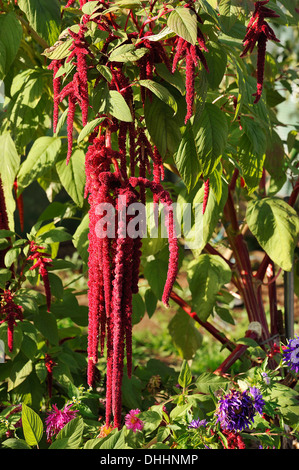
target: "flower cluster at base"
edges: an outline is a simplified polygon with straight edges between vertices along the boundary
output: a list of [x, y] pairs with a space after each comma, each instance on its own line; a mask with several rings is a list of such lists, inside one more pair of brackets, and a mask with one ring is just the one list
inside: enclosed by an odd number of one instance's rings
[[125, 417], [125, 424], [127, 428], [127, 429], [131, 429], [134, 432], [140, 431], [143, 429], [144, 425], [143, 421], [137, 416], [140, 414], [140, 410], [138, 409], [134, 409], [136, 410], [131, 410]]
[[217, 422], [219, 422], [223, 430], [234, 431], [241, 431], [248, 428], [254, 421], [254, 417], [257, 412], [261, 414], [264, 406], [264, 401], [259, 391], [255, 386], [242, 392], [233, 389], [219, 400], [218, 408], [216, 412], [217, 418]]
[[70, 421], [76, 417], [77, 410], [72, 410], [71, 408], [74, 404], [66, 404], [62, 410], [59, 410], [56, 405], [53, 405], [53, 411], [48, 413], [48, 416], [45, 421], [47, 426], [46, 430], [47, 440], [50, 441], [54, 436], [58, 434], [61, 429]]

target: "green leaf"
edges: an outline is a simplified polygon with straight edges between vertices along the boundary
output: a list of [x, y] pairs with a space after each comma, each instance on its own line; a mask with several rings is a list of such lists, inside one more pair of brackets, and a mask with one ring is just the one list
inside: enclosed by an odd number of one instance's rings
[[89, 217], [88, 212], [83, 218], [76, 230], [73, 236], [73, 243], [82, 259], [86, 264], [88, 261], [88, 251], [89, 241], [88, 237], [89, 229]]
[[128, 122], [132, 122], [132, 115], [129, 107], [121, 93], [115, 90], [109, 90], [106, 82], [103, 86], [101, 83], [97, 90], [96, 88], [94, 99], [94, 103], [93, 105], [96, 111], [101, 113], [110, 114], [116, 118], [122, 121]]
[[97, 64], [97, 69], [106, 80], [110, 83], [111, 83], [113, 76], [111, 71], [109, 67], [104, 65], [100, 65], [102, 64], [98, 65]]
[[106, 111], [116, 118], [122, 121], [128, 122], [132, 122], [132, 115], [130, 109], [123, 96], [118, 91], [114, 90], [109, 90], [109, 94], [108, 98]]
[[83, 128], [79, 134], [77, 141], [77, 143], [79, 143], [87, 137], [105, 118], [103, 117], [99, 118], [97, 118], [87, 123]]
[[84, 203], [84, 191], [86, 178], [85, 175], [85, 154], [83, 150], [77, 149], [73, 152], [71, 159], [66, 165], [65, 156], [56, 163], [56, 169], [60, 179], [61, 183], [66, 191], [70, 196], [75, 203], [80, 207], [82, 207]]
[[33, 446], [38, 445], [42, 437], [43, 433], [43, 424], [41, 419], [38, 414], [33, 411], [33, 410], [23, 403], [22, 406], [22, 425], [25, 439], [28, 445]]
[[51, 0], [51, 3], [47, 0], [18, 0], [18, 6], [26, 15], [30, 26], [45, 40], [48, 45], [53, 45], [57, 40], [60, 33], [61, 19], [60, 4], [58, 0]]
[[248, 194], [252, 194], [256, 190], [258, 186], [263, 173], [263, 167], [265, 158], [265, 154], [257, 153], [259, 154], [254, 153], [252, 143], [246, 134], [243, 134], [239, 142], [239, 164], [242, 170], [242, 175], [248, 190]]
[[142, 86], [148, 89], [154, 93], [159, 99], [163, 101], [174, 110], [175, 114], [177, 112], [178, 106], [177, 108], [177, 103], [172, 94], [162, 85], [152, 80], [139, 80], [138, 83]]
[[1, 161], [0, 170], [0, 174], [2, 182], [3, 187], [7, 213], [8, 215], [9, 226], [13, 231], [14, 227], [14, 212], [16, 206], [14, 196], [12, 191], [15, 178], [19, 168], [20, 164], [20, 158], [16, 149], [15, 144], [11, 137], [10, 133], [3, 133], [0, 137], [0, 146], [2, 154]]
[[[58, 45], [58, 46], [53, 49], [51, 48], [45, 50], [41, 55], [45, 55], [48, 59], [53, 60], [60, 60], [64, 59], [69, 56], [71, 51], [69, 49], [73, 41], [73, 39], [70, 39], [63, 41], [63, 43]], [[56, 77], [57, 79], [57, 75], [56, 73]]]
[[56, 320], [55, 316], [51, 313], [40, 309], [40, 313], [33, 316], [33, 321], [36, 329], [40, 331], [43, 336], [53, 345], [58, 345], [59, 340], [58, 331]]
[[154, 313], [156, 309], [157, 303], [157, 298], [151, 288], [150, 288], [146, 290], [144, 296], [145, 301], [146, 311], [149, 317], [150, 319]]
[[153, 410], [149, 410], [139, 414], [138, 417], [143, 421], [144, 425], [143, 432], [145, 432], [145, 434], [148, 434], [156, 430], [160, 424], [162, 420], [162, 415], [159, 413]]
[[216, 301], [218, 292], [222, 286], [231, 281], [231, 271], [227, 263], [218, 255], [202, 254], [196, 259], [190, 262], [187, 269], [189, 285], [192, 295], [192, 306], [202, 320], [206, 321], [209, 315], [211, 314]]
[[124, 44], [113, 49], [113, 50], [109, 56], [109, 57], [110, 62], [136, 62], [146, 54], [149, 52], [147, 48], [143, 47], [144, 48], [136, 48], [135, 45], [129, 44]]
[[[84, 427], [84, 422], [81, 416], [77, 416], [77, 417], [68, 422], [65, 426], [61, 429], [56, 437], [56, 443], [59, 439], [64, 441], [64, 447], [62, 448], [69, 449], [78, 449], [81, 445]], [[50, 448], [55, 448], [55, 446], [53, 447]]]
[[173, 116], [173, 110], [162, 101], [155, 96], [153, 96], [151, 102], [146, 99], [145, 108], [145, 122], [150, 135], [154, 143], [157, 147], [161, 156], [164, 157], [168, 153], [173, 154], [177, 149], [181, 139], [181, 134], [179, 124]]
[[191, 44], [195, 45], [197, 41], [197, 20], [196, 13], [192, 10], [188, 8], [178, 7], [171, 12], [167, 20], [167, 25], [171, 30]]
[[[184, 95], [186, 91], [185, 84], [184, 80], [180, 72], [177, 69], [174, 73], [170, 72], [166, 65], [163, 63], [157, 63], [156, 65], [155, 63], [155, 68], [158, 75], [164, 80], [180, 91], [181, 94]], [[146, 38], [149, 39], [149, 37]]]
[[228, 133], [228, 125], [226, 117], [222, 111], [215, 105], [207, 102], [198, 119], [196, 115], [195, 117], [193, 125], [193, 132], [198, 156], [200, 160], [204, 176], [207, 176], [214, 171], [220, 160], [226, 145]]
[[143, 317], [145, 313], [145, 304], [140, 294], [138, 292], [137, 294], [133, 294], [132, 299], [132, 323], [133, 325], [139, 323]]
[[36, 68], [23, 71], [14, 77], [11, 87], [11, 94], [18, 104], [19, 101], [20, 106], [27, 106], [34, 109], [37, 105], [40, 100], [42, 95], [44, 91], [43, 87], [44, 85], [44, 71], [40, 69]]
[[18, 175], [18, 196], [30, 184], [43, 174], [47, 172], [55, 163], [61, 148], [61, 139], [58, 137], [53, 137], [43, 136], [36, 139], [27, 156], [26, 160], [21, 165]]
[[211, 88], [214, 90], [218, 89], [224, 75], [227, 65], [227, 55], [224, 48], [219, 43], [209, 42], [208, 48], [209, 52], [205, 55], [207, 63], [209, 69], [209, 73], [207, 73], [207, 80]]
[[2, 442], [2, 446], [5, 447], [12, 449], [31, 449], [31, 447], [27, 444], [25, 440], [17, 438], [10, 438]]
[[192, 190], [200, 177], [201, 171], [200, 163], [197, 154], [192, 127], [189, 120], [181, 140], [179, 147], [177, 151], [174, 155], [174, 159], [176, 166], [185, 185], [188, 191]]
[[153, 259], [147, 262], [144, 267], [144, 275], [156, 297], [156, 298], [161, 300], [163, 294], [164, 286], [167, 277], [168, 263], [162, 259], [156, 258], [158, 259]]
[[181, 386], [184, 389], [188, 387], [191, 384], [192, 380], [192, 374], [189, 366], [187, 361], [185, 359], [182, 364], [178, 380], [178, 382]]
[[224, 390], [229, 386], [230, 382], [229, 380], [223, 377], [217, 376], [212, 373], [206, 372], [202, 374], [201, 374], [196, 381], [196, 385], [197, 389], [199, 392], [207, 394], [211, 392], [214, 392], [220, 389], [224, 389]]
[[295, 210], [284, 201], [278, 198], [273, 198], [267, 197], [260, 200], [249, 201], [246, 213], [246, 220], [251, 231], [261, 246], [273, 261], [285, 271], [291, 271], [292, 267], [294, 252], [296, 245], [299, 232], [299, 223], [298, 216]]
[[195, 326], [194, 321], [188, 314], [181, 310], [179, 310], [176, 314], [171, 320], [168, 326], [169, 332], [172, 338], [172, 340], [179, 354], [183, 359], [188, 360], [192, 359], [200, 347], [202, 343], [202, 336], [198, 329]]
[[14, 12], [10, 11], [9, 13], [3, 14], [0, 15], [0, 55], [1, 59], [0, 72], [0, 79], [4, 78], [16, 56], [21, 42], [22, 36], [23, 31], [21, 25], [16, 16]]

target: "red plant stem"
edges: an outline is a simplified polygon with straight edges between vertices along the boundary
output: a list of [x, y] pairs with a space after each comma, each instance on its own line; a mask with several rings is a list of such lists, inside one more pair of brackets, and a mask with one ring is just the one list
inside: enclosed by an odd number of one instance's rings
[[270, 337], [267, 324], [264, 310], [258, 300], [256, 291], [253, 284], [253, 276], [248, 249], [243, 238], [243, 235], [240, 233], [235, 209], [231, 190], [228, 194], [228, 199], [224, 208], [224, 215], [227, 221], [231, 223], [231, 227], [228, 228], [227, 233], [228, 237], [236, 262], [237, 269], [240, 280], [241, 292], [250, 322], [256, 321], [260, 323], [262, 327], [262, 337], [265, 339]]
[[271, 334], [274, 335], [279, 334], [278, 327], [277, 316], [278, 318], [277, 299], [276, 283], [270, 281], [274, 279], [275, 279], [275, 269], [273, 261], [271, 261], [270, 264], [272, 268], [272, 274], [267, 278], [269, 279], [268, 286], [269, 305], [270, 307], [270, 324]]
[[[218, 375], [222, 375], [226, 373], [233, 364], [245, 353], [248, 347], [248, 345], [244, 344], [239, 344], [235, 349], [225, 360], [214, 372], [214, 374]], [[258, 335], [256, 331], [248, 330], [245, 335], [246, 338], [250, 338], [254, 340], [258, 339]]]
[[233, 351], [235, 346], [228, 338], [226, 338], [224, 334], [219, 332], [213, 325], [206, 321], [202, 321], [194, 311], [193, 313], [191, 306], [183, 299], [179, 295], [172, 291], [169, 297], [176, 302], [188, 315], [196, 321], [212, 335], [216, 339], [227, 348], [231, 351]]

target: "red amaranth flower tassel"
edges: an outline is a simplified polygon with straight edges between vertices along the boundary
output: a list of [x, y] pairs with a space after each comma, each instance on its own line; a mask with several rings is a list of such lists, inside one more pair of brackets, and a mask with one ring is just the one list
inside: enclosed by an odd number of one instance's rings
[[264, 70], [266, 51], [266, 44], [268, 40], [272, 40], [276, 42], [280, 42], [272, 29], [265, 20], [265, 18], [274, 18], [280, 16], [272, 10], [264, 6], [269, 0], [255, 2], [255, 9], [252, 17], [247, 26], [247, 31], [243, 41], [244, 49], [240, 56], [243, 57], [248, 53], [252, 52], [256, 43], [258, 48], [257, 67], [257, 92], [252, 96], [256, 96], [254, 103], [257, 104], [261, 97], [263, 88]]
[[194, 83], [195, 67], [193, 59], [191, 53], [189, 48], [187, 55], [186, 56], [186, 96], [187, 112], [185, 118], [185, 125], [187, 122], [191, 117], [193, 113], [194, 95], [195, 97], [194, 87]]
[[48, 392], [49, 398], [53, 397], [52, 396], [52, 392], [53, 376], [53, 369], [56, 364], [52, 358], [49, 354], [45, 354], [45, 364], [47, 371]]
[[50, 256], [48, 254], [37, 251], [45, 249], [41, 246], [37, 246], [35, 242], [30, 242], [30, 249], [31, 255], [26, 259], [36, 261], [29, 269], [32, 270], [38, 268], [38, 269], [43, 281], [45, 289], [47, 304], [47, 310], [49, 313], [51, 306], [51, 292], [49, 280], [48, 275], [47, 267], [51, 265], [52, 259], [46, 256]]
[[[9, 225], [5, 199], [3, 187], [1, 177], [0, 178], [0, 230], [9, 230]], [[6, 268], [4, 261], [5, 256], [6, 252], [7, 254], [8, 248], [3, 249], [5, 250], [0, 250], [0, 268]]]
[[14, 328], [17, 319], [21, 321], [23, 320], [23, 316], [21, 306], [17, 305], [14, 301], [12, 292], [8, 290], [4, 290], [2, 297], [0, 309], [0, 313], [6, 315], [4, 319], [0, 323], [1, 324], [5, 322], [7, 323], [7, 334], [8, 348], [11, 353], [13, 350], [13, 338]]
[[202, 214], [204, 214], [206, 209], [207, 204], [209, 195], [209, 179], [207, 179], [204, 183], [204, 196], [203, 201]]
[[56, 133], [57, 126], [59, 113], [59, 98], [61, 83], [61, 77], [56, 77], [56, 75], [61, 66], [63, 62], [60, 60], [52, 60], [51, 64], [48, 67], [49, 70], [53, 70], [53, 89], [54, 95], [53, 102], [54, 100], [53, 119], [53, 132]]

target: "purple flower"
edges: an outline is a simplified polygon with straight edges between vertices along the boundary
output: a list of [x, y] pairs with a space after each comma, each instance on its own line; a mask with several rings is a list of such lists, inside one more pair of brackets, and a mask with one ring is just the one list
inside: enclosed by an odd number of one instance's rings
[[144, 425], [143, 421], [139, 418], [138, 419], [138, 415], [140, 412], [139, 408], [134, 410], [131, 410], [125, 417], [125, 424], [128, 429], [132, 429], [134, 433], [135, 432], [140, 431], [143, 429]]
[[46, 429], [47, 439], [49, 440], [55, 435], [70, 421], [76, 417], [77, 410], [72, 410], [70, 409], [73, 404], [67, 405], [61, 410], [59, 410], [56, 405], [52, 407], [54, 411], [48, 413], [48, 416], [45, 421], [47, 427]]
[[217, 418], [217, 422], [220, 422], [222, 429], [233, 431], [241, 431], [249, 427], [254, 422], [255, 408], [254, 403], [247, 390], [240, 392], [233, 389], [220, 400], [219, 399], [218, 408], [216, 412]]
[[293, 370], [298, 374], [299, 372], [299, 336], [296, 335], [296, 338], [289, 340], [288, 344], [283, 349], [283, 361]]
[[266, 372], [262, 372], [261, 374], [263, 378], [263, 381], [267, 384], [265, 385], [270, 385], [270, 379], [267, 373]]
[[250, 393], [252, 396], [254, 400], [254, 404], [253, 402], [254, 407], [258, 413], [262, 414], [263, 412], [263, 408], [265, 403], [263, 399], [259, 389], [255, 387], [251, 387], [253, 388], [250, 388]]
[[193, 428], [193, 429], [197, 429], [201, 426], [206, 426], [207, 422], [204, 418], [203, 420], [198, 419], [196, 420], [192, 420], [189, 425], [188, 428], [188, 429]]

